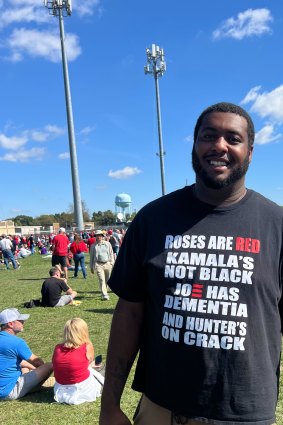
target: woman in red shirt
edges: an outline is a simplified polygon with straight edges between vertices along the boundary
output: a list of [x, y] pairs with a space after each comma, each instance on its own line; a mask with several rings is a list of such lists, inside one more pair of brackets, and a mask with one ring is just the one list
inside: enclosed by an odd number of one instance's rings
[[52, 359], [54, 374], [56, 382], [54, 386], [54, 397], [57, 402], [71, 404], [78, 404], [95, 401], [97, 397], [100, 397], [104, 378], [101, 374], [94, 369], [90, 367], [90, 363], [94, 361], [94, 349], [89, 337], [88, 327], [85, 321], [80, 318], [74, 318], [67, 321], [64, 330], [64, 342], [55, 347]]
[[84, 242], [78, 234], [76, 234], [74, 238], [74, 242], [70, 245], [70, 251], [72, 252], [75, 264], [74, 278], [77, 278], [79, 266], [80, 264], [83, 275], [84, 279], [88, 278], [87, 277], [85, 265], [85, 255], [84, 253], [88, 251], [86, 244]]

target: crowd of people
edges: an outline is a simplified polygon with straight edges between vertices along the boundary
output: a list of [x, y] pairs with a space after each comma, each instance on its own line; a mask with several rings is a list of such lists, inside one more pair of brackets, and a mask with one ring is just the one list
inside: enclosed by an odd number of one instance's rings
[[[121, 409], [121, 399], [128, 376], [138, 354], [139, 354], [132, 388], [142, 394], [133, 419], [135, 425], [199, 425], [203, 424], [222, 425], [275, 425], [275, 412], [278, 399], [282, 342], [281, 335], [283, 312], [282, 290], [283, 284], [283, 209], [257, 192], [246, 188], [245, 178], [254, 153], [255, 128], [250, 115], [238, 105], [222, 102], [206, 108], [200, 115], [195, 125], [192, 152], [192, 165], [196, 176], [195, 183], [180, 189], [151, 202], [139, 211], [129, 228], [121, 246], [114, 250], [113, 230], [105, 236], [99, 229], [95, 234], [96, 241], [90, 245], [90, 265], [92, 273], [97, 272], [103, 299], [108, 300], [107, 285], [119, 297], [113, 316], [108, 347], [105, 377], [101, 402], [99, 425], [129, 425], [133, 423]], [[54, 349], [53, 366], [56, 381], [55, 396], [58, 401], [74, 400], [75, 386], [81, 383], [77, 399], [85, 401], [85, 390], [91, 384], [93, 400], [100, 392], [89, 368], [94, 355], [85, 324], [79, 320], [66, 322], [64, 341]], [[2, 374], [5, 378], [5, 351], [10, 343], [17, 344], [16, 333], [21, 331], [26, 317], [9, 309], [0, 314], [0, 388]], [[20, 361], [28, 361], [36, 369], [45, 365], [24, 346], [21, 359], [11, 361], [16, 373], [12, 382], [2, 388], [2, 399], [12, 397], [25, 382]], [[63, 257], [67, 254], [60, 244], [66, 239], [65, 229], [61, 229], [57, 238], [60, 249], [52, 253], [52, 265], [67, 268]], [[62, 360], [65, 356], [74, 365], [70, 375]], [[79, 254], [81, 241], [78, 237], [74, 254]]]
[[[89, 338], [88, 327], [85, 321], [80, 318], [70, 319], [66, 324], [64, 330], [64, 342], [55, 346], [51, 363], [44, 363], [41, 358], [33, 354], [24, 340], [16, 336], [23, 331], [25, 322], [31, 315], [22, 314], [15, 308], [7, 308], [0, 313], [0, 400], [15, 400], [23, 397], [31, 392], [39, 390], [47, 386], [54, 386], [54, 398], [58, 403], [77, 404], [94, 401], [100, 396], [104, 382], [103, 365], [95, 362], [93, 346]], [[90, 267], [92, 273], [97, 273], [102, 300], [110, 300], [107, 291], [107, 284], [116, 256], [113, 251], [110, 241], [115, 234], [121, 246], [123, 236], [118, 229], [105, 231], [97, 230], [89, 234], [83, 233], [66, 234], [65, 228], [61, 227], [57, 233], [48, 237], [35, 238], [33, 235], [27, 238], [8, 235], [2, 235], [0, 240], [1, 254], [7, 270], [12, 263], [14, 270], [20, 267], [18, 260], [36, 254], [42, 254], [43, 249], [46, 248], [45, 258], [50, 258], [52, 266], [49, 272], [49, 278], [45, 279], [41, 288], [40, 307], [62, 307], [74, 304], [77, 293], [68, 283], [68, 272], [73, 269], [74, 273], [73, 278], [77, 278], [80, 269], [84, 278], [87, 278], [85, 262], [85, 253], [90, 252]], [[50, 376], [54, 371], [54, 377]]]
[[[65, 228], [61, 227], [57, 234], [21, 236], [3, 235], [0, 236], [0, 261], [8, 270], [12, 266], [15, 270], [21, 267], [20, 260], [35, 254], [39, 253], [45, 258], [51, 257], [52, 267], [60, 265], [61, 269], [61, 279], [63, 274], [66, 282], [60, 282], [63, 292], [69, 291], [66, 286], [69, 272], [74, 271], [72, 278], [77, 278], [80, 270], [85, 280], [87, 277], [87, 273], [85, 259], [85, 253], [90, 253], [90, 270], [92, 274], [97, 273], [102, 300], [109, 300], [109, 296], [107, 290], [107, 282], [109, 278], [116, 258], [123, 240], [126, 230], [122, 229], [97, 230], [90, 232], [82, 232], [78, 233], [70, 232], [68, 235]], [[55, 275], [55, 270], [50, 270], [50, 278], [57, 279]], [[46, 287], [55, 287], [55, 285], [50, 285], [50, 281]]]

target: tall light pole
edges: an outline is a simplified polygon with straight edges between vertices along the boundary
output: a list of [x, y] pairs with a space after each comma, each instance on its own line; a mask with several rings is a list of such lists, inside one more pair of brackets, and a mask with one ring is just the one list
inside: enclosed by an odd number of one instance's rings
[[65, 38], [63, 16], [70, 16], [72, 12], [72, 7], [71, 0], [44, 0], [44, 4], [49, 10], [51, 14], [59, 18], [59, 22], [61, 46], [65, 94], [66, 108], [68, 128], [69, 144], [72, 179], [74, 207], [74, 214], [76, 223], [76, 227], [79, 231], [84, 229], [81, 197], [80, 192], [79, 177], [77, 156], [76, 147], [73, 116], [71, 97], [67, 59], [65, 49]]
[[161, 120], [160, 101], [159, 90], [158, 78], [162, 77], [166, 69], [166, 63], [164, 59], [164, 50], [158, 46], [152, 43], [151, 51], [149, 47], [146, 50], [147, 60], [147, 64], [144, 68], [145, 74], [151, 74], [154, 76], [156, 93], [157, 117], [158, 124], [159, 146], [159, 154], [158, 154], [160, 161], [161, 182], [162, 188], [162, 196], [166, 194], [165, 183], [164, 158], [165, 153], [163, 149], [162, 131]]

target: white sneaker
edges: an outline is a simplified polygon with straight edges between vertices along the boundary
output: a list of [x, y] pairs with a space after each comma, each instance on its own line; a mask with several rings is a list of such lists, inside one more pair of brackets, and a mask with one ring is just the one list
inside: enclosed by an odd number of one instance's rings
[[109, 300], [109, 296], [107, 295], [102, 295], [102, 300]]

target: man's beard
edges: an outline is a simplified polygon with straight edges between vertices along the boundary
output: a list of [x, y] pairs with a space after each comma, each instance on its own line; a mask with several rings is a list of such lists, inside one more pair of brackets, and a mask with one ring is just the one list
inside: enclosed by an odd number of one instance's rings
[[192, 153], [192, 165], [197, 177], [204, 183], [206, 187], [214, 189], [221, 189], [229, 186], [235, 183], [243, 177], [246, 173], [249, 167], [249, 153], [246, 157], [243, 163], [237, 168], [233, 169], [231, 173], [227, 178], [223, 180], [219, 180], [215, 178], [210, 176], [203, 168], [193, 146]]

